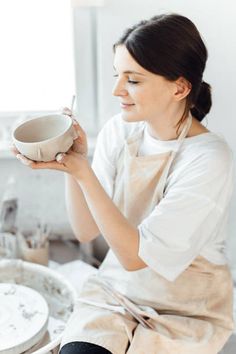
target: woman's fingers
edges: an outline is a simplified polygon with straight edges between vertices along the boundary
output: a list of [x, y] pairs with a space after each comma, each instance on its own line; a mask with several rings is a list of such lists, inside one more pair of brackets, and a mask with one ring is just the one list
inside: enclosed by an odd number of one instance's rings
[[70, 156], [74, 156], [77, 157], [77, 155], [71, 148], [68, 152], [67, 150], [67, 153], [58, 153], [56, 156], [56, 161], [60, 164], [66, 163], [70, 157]]
[[76, 119], [73, 115], [72, 111], [67, 107], [64, 107], [62, 111], [63, 114], [70, 116], [73, 122], [73, 125], [75, 129], [79, 132], [81, 132], [81, 134], [86, 135], [85, 132], [80, 125]]
[[16, 155], [20, 153], [19, 151], [14, 144], [12, 146], [11, 144], [10, 151], [15, 155]]
[[54, 161], [46, 162], [35, 162], [29, 166], [33, 169], [49, 169], [62, 171], [66, 171], [66, 169], [64, 165], [63, 164], [59, 164], [55, 159]]
[[19, 153], [17, 153], [16, 156], [17, 159], [25, 165], [29, 166], [30, 165], [35, 162], [27, 158], [23, 155]]
[[73, 118], [73, 125], [75, 132], [76, 133], [78, 137], [75, 139], [74, 138], [74, 143], [72, 147], [72, 150], [76, 152], [80, 153], [84, 155], [87, 155], [88, 150], [87, 141], [87, 136], [85, 132], [76, 119]]
[[[76, 143], [76, 139], [80, 144], [84, 144], [87, 146], [87, 137], [85, 132], [76, 119], [73, 115], [71, 110], [68, 107], [64, 107], [63, 110], [63, 114], [70, 116], [73, 122], [74, 133], [74, 137], [73, 138]], [[77, 147], [76, 150], [77, 152]], [[85, 148], [87, 149], [87, 147]]]
[[20, 151], [16, 148], [17, 147], [13, 144], [10, 149], [12, 153], [16, 156], [17, 159], [25, 165], [29, 165], [33, 163], [34, 161], [31, 160], [26, 157], [20, 153]]
[[78, 120], [77, 122], [74, 118], [73, 120], [73, 126], [79, 136], [86, 137], [86, 133], [85, 132], [78, 122]]
[[63, 164], [63, 160], [65, 159], [65, 155], [67, 154], [64, 153], [60, 153], [56, 155], [56, 160], [59, 164]]
[[16, 153], [16, 158], [23, 164], [33, 169], [47, 169], [58, 170], [66, 172], [67, 170], [63, 164], [59, 164], [56, 160], [48, 162], [40, 162], [31, 160], [27, 158], [23, 155], [19, 153], [17, 155]]
[[[19, 161], [25, 165], [29, 166], [35, 169], [45, 169], [49, 168], [54, 169], [59, 166], [57, 166], [57, 162], [55, 161], [47, 162], [39, 162], [29, 159], [20, 153], [18, 149], [13, 145], [12, 146], [10, 149]], [[56, 162], [56, 164], [54, 163]]]

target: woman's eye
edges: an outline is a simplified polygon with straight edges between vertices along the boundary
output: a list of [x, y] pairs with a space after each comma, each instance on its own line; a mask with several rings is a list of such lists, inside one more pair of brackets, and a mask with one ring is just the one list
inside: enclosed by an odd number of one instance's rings
[[128, 83], [133, 84], [138, 84], [138, 81], [128, 80]]
[[[128, 83], [133, 84], [138, 84], [139, 82], [138, 81], [130, 80], [129, 78]], [[117, 77], [120, 76], [116, 74], [114, 75], [113, 76], [113, 77]]]

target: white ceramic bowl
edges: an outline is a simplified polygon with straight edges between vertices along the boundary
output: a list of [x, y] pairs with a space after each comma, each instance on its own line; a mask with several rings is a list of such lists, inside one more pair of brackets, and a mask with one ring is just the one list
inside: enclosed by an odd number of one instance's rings
[[57, 154], [67, 152], [73, 144], [73, 139], [75, 134], [72, 121], [69, 116], [57, 114], [53, 115], [47, 115], [32, 119], [21, 124], [15, 128], [12, 135], [12, 139], [14, 144], [21, 154], [34, 161], [42, 161], [46, 162], [54, 160]]

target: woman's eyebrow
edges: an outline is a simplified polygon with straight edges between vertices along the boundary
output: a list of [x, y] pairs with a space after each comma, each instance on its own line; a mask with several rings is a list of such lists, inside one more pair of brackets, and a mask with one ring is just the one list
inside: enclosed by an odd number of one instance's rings
[[[123, 72], [125, 74], [135, 74], [145, 76], [144, 74], [134, 71], [128, 70]], [[115, 70], [117, 69], [115, 68], [113, 64], [114, 71]]]

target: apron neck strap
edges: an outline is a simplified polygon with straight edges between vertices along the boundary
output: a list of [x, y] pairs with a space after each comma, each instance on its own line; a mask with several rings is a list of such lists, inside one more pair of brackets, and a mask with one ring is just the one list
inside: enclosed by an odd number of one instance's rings
[[177, 140], [178, 142], [178, 146], [176, 150], [172, 151], [169, 157], [168, 161], [160, 178], [159, 183], [163, 186], [161, 187], [162, 195], [160, 196], [162, 199], [164, 192], [165, 186], [169, 171], [169, 170], [174, 159], [176, 155], [180, 150], [185, 139], [188, 133], [192, 123], [192, 116], [190, 112], [187, 118], [184, 126]]
[[186, 120], [186, 122], [177, 140], [180, 141], [181, 141], [181, 146], [184, 139], [187, 135], [191, 126], [192, 122], [192, 116], [190, 112], [189, 113], [189, 114]]

